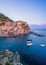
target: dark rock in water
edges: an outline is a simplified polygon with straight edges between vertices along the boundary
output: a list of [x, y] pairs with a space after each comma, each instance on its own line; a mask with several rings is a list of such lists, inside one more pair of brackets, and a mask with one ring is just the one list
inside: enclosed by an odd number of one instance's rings
[[32, 31], [29, 33], [36, 35], [40, 37], [45, 37], [45, 35], [43, 34], [39, 34]]
[[44, 37], [46, 36], [42, 34], [37, 34], [37, 36]]

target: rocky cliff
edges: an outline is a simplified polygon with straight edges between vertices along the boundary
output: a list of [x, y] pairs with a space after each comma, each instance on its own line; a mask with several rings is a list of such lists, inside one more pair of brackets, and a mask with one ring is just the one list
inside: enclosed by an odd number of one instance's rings
[[0, 51], [0, 65], [23, 65], [20, 60], [20, 56], [18, 52], [16, 52], [14, 53], [8, 50], [3, 50], [5, 51]]
[[30, 33], [30, 29], [27, 23], [23, 21], [14, 21], [10, 19], [2, 14], [0, 14], [0, 37], [12, 37], [22, 35], [29, 34]]

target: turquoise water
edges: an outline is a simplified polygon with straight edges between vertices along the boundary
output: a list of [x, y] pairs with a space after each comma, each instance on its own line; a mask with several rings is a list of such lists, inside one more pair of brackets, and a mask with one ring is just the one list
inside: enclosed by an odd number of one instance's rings
[[[27, 64], [28, 65], [46, 65], [46, 46], [44, 48], [40, 47], [40, 44], [43, 43], [46, 45], [46, 41], [46, 37], [38, 37], [38, 36], [32, 34], [28, 34], [30, 35], [27, 35], [23, 37], [19, 38], [21, 37], [17, 38], [0, 38], [0, 52], [2, 50], [9, 49], [9, 50], [14, 52], [18, 51], [20, 54], [21, 58], [23, 61], [21, 62], [25, 63], [23, 62], [27, 63]], [[30, 38], [32, 39], [32, 44], [34, 44], [30, 47], [27, 47], [26, 43], [27, 45], [27, 39]], [[32, 30], [38, 33], [41, 33], [45, 35], [46, 36], [46, 30]], [[24, 64], [25, 65], [26, 65], [26, 64]]]

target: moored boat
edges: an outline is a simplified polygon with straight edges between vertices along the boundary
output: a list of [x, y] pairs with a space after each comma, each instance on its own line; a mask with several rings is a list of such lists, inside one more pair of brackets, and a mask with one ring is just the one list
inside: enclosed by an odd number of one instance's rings
[[40, 47], [45, 47], [45, 44], [40, 44]]
[[31, 41], [30, 43], [27, 43], [27, 46], [32, 46], [32, 45]]
[[28, 38], [27, 41], [32, 41], [32, 39], [30, 38]]

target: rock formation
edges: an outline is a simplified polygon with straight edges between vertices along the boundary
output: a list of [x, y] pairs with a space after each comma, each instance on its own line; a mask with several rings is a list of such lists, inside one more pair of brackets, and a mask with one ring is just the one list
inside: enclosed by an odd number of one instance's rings
[[10, 19], [2, 14], [0, 14], [0, 37], [12, 37], [22, 35], [29, 34], [30, 33], [30, 29], [27, 23], [23, 21], [14, 21]]
[[6, 49], [7, 50], [1, 51], [0, 52], [0, 65], [23, 65], [20, 61], [20, 56], [18, 52], [16, 52], [14, 53]]

